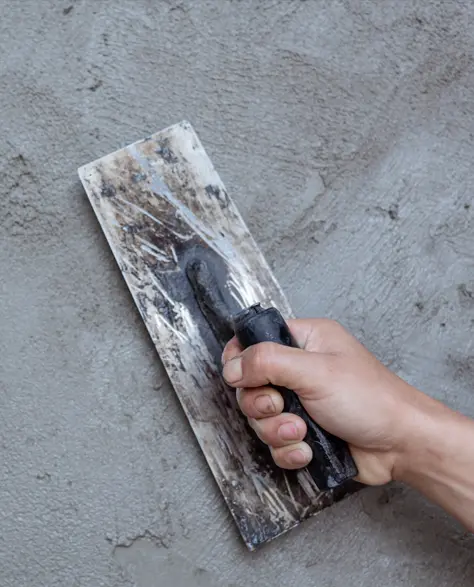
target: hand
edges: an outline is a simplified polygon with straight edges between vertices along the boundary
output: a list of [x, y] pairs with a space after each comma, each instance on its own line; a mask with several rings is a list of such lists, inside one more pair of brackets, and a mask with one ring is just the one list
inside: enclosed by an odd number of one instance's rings
[[358, 481], [368, 484], [383, 484], [394, 478], [395, 467], [405, 451], [406, 441], [410, 434], [417, 410], [416, 406], [429, 398], [399, 378], [385, 367], [338, 323], [323, 319], [289, 320], [288, 325], [300, 348], [296, 349], [272, 343], [261, 343], [243, 351], [235, 337], [228, 343], [223, 354], [223, 374], [228, 384], [237, 388], [239, 406], [260, 439], [269, 446], [276, 464], [283, 468], [294, 469], [304, 467], [312, 458], [311, 448], [302, 441], [306, 433], [306, 425], [302, 419], [292, 414], [282, 413], [284, 399], [271, 385], [285, 386], [296, 392], [308, 413], [323, 428], [347, 441], [359, 471]]

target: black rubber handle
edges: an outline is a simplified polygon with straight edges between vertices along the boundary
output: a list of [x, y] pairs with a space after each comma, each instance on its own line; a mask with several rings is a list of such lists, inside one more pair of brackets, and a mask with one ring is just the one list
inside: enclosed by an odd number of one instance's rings
[[[277, 387], [278, 391], [282, 394], [284, 402], [284, 411], [298, 415], [304, 420], [307, 426], [307, 434], [303, 440], [312, 448], [313, 458], [307, 468], [319, 489], [324, 490], [335, 488], [357, 475], [357, 469], [346, 442], [327, 432], [311, 419], [301, 403], [296, 393], [286, 388]], [[234, 318], [234, 328], [237, 339], [244, 348], [262, 342], [273, 342], [292, 347], [298, 347], [287, 325], [277, 308], [270, 307], [264, 310], [259, 303], [237, 314]]]

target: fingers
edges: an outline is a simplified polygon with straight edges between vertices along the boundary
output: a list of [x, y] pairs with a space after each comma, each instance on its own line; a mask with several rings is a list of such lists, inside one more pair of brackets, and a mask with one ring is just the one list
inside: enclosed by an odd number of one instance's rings
[[280, 393], [273, 388], [269, 387], [261, 387], [252, 389], [237, 389], [237, 401], [242, 412], [249, 418], [265, 418], [280, 414], [283, 410], [283, 399]]
[[298, 469], [307, 465], [312, 460], [312, 451], [308, 444], [304, 442], [298, 442], [300, 443], [293, 444], [278, 448], [271, 448], [271, 453], [276, 465], [285, 469]]
[[317, 328], [318, 319], [291, 319], [287, 320], [287, 324], [299, 348], [305, 349], [307, 345], [309, 340], [313, 337]]
[[[287, 323], [294, 338], [299, 348], [305, 349], [311, 337], [314, 337], [317, 326], [318, 320], [298, 319], [289, 319]], [[243, 350], [236, 337], [235, 336], [227, 343], [222, 356], [222, 364], [225, 364], [229, 360], [240, 354]], [[325, 322], [323, 319], [321, 322]]]
[[[333, 320], [322, 318], [315, 318], [313, 319], [288, 319], [287, 323], [292, 334], [299, 348], [302, 349], [320, 353], [328, 353], [335, 352], [343, 347], [354, 345], [354, 340], [340, 324]], [[244, 351], [234, 336], [224, 350], [222, 361], [223, 363]]]
[[335, 352], [347, 343], [348, 335], [343, 326], [333, 320], [322, 318], [316, 318], [312, 319], [295, 319], [286, 321], [299, 348], [320, 353], [328, 353]]
[[325, 376], [327, 368], [326, 363], [322, 355], [273, 343], [262, 343], [252, 346], [239, 354], [233, 344], [225, 358], [229, 357], [224, 364], [223, 373], [224, 378], [229, 385], [236, 387], [258, 387], [270, 385], [283, 386], [297, 391], [304, 388], [314, 387], [315, 382]]
[[243, 349], [240, 345], [235, 336], [227, 343], [224, 349], [221, 360], [223, 366], [225, 363], [241, 353]]
[[249, 418], [249, 423], [259, 438], [270, 447], [271, 454], [277, 466], [287, 469], [297, 469], [305, 466], [312, 460], [312, 451], [308, 444], [303, 441], [307, 430], [305, 422], [297, 416], [292, 414], [284, 413], [276, 416], [260, 419]]
[[296, 469], [306, 466], [312, 458], [312, 452], [309, 446], [302, 441], [306, 434], [307, 430], [305, 422], [299, 417], [293, 414], [281, 413], [283, 406], [283, 397], [274, 389], [267, 386], [253, 389], [237, 389], [237, 399], [242, 412], [248, 417], [250, 425], [262, 441], [270, 447], [271, 453], [277, 465], [286, 469]]
[[259, 438], [266, 444], [274, 448], [279, 448], [301, 442], [304, 438], [307, 430], [305, 422], [299, 417], [292, 414], [284, 413], [276, 416], [262, 419], [256, 419], [250, 418], [249, 423]]
[[283, 399], [280, 393], [269, 385], [277, 385], [287, 387], [295, 390], [314, 387], [314, 382], [322, 375], [323, 366], [320, 356], [315, 352], [306, 352], [302, 350], [314, 336], [315, 321], [293, 320], [288, 323], [297, 343], [301, 348], [295, 349], [271, 343], [262, 343], [243, 350], [235, 337], [227, 344], [222, 357], [224, 378], [231, 385], [238, 388], [237, 395], [239, 406], [259, 438], [270, 447], [272, 456], [277, 466], [287, 469], [298, 469], [307, 465], [312, 459], [312, 450], [303, 440], [307, 431], [305, 421], [293, 414], [283, 413]]

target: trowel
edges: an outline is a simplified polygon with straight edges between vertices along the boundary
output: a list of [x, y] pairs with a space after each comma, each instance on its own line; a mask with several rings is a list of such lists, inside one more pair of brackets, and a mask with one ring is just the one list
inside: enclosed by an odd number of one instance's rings
[[222, 378], [221, 354], [225, 345], [235, 334], [244, 348], [265, 340], [296, 347], [285, 320], [293, 316], [288, 301], [218, 175], [191, 125], [184, 121], [79, 168], [79, 175], [107, 240], [212, 472], [247, 547], [251, 550], [276, 537], [355, 490], [358, 486], [353, 480], [357, 470], [346, 443], [328, 433], [309, 417], [293, 391], [281, 388], [286, 412], [296, 413], [306, 421], [308, 431], [305, 440], [313, 449], [313, 459], [305, 469], [285, 472], [274, 464], [268, 448], [257, 438], [238, 408], [235, 391], [227, 386]]

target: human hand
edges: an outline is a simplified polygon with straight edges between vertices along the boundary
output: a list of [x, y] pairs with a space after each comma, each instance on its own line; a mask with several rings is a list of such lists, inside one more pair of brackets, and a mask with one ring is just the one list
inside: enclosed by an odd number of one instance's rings
[[289, 328], [300, 348], [296, 349], [273, 343], [260, 343], [243, 351], [235, 337], [227, 345], [223, 354], [223, 375], [228, 384], [237, 388], [239, 406], [260, 439], [267, 444], [277, 465], [288, 470], [306, 466], [312, 457], [311, 448], [303, 441], [307, 426], [301, 418], [293, 414], [282, 413], [284, 399], [271, 385], [287, 387], [297, 393], [308, 414], [327, 431], [347, 441], [359, 471], [358, 480], [367, 484], [383, 484], [393, 479], [398, 461], [404, 455], [419, 403], [427, 397], [392, 373], [338, 323], [323, 319], [288, 320]]

